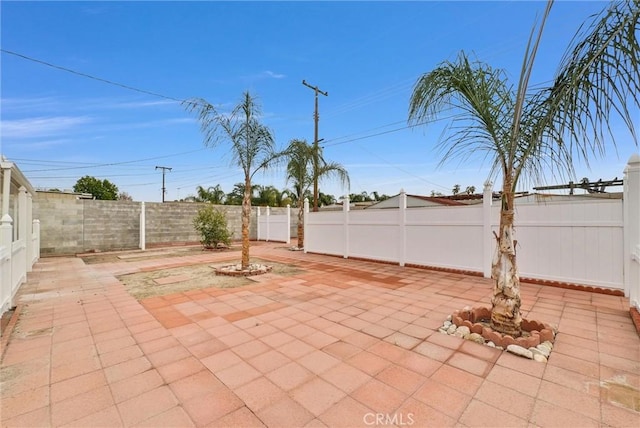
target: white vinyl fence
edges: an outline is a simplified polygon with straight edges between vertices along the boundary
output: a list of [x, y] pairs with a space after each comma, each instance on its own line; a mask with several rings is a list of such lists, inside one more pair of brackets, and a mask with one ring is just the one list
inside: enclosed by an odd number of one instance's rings
[[[640, 292], [640, 156], [633, 155], [625, 171], [624, 199], [575, 198], [568, 200], [540, 202], [517, 202], [515, 217], [518, 262], [521, 277], [549, 280], [623, 290], [633, 305], [639, 308]], [[400, 193], [400, 208], [374, 209], [350, 211], [348, 201], [344, 202], [344, 210], [336, 212], [308, 212], [308, 203], [305, 209], [305, 252], [318, 253], [391, 262], [401, 265], [414, 265], [479, 272], [490, 278], [492, 260], [495, 250], [495, 237], [499, 223], [500, 206], [492, 206], [492, 184], [485, 185], [483, 204], [463, 206], [442, 206], [406, 209], [406, 194]]]
[[267, 206], [265, 210], [265, 214], [262, 213], [261, 207], [257, 207], [257, 240], [284, 242], [288, 244], [290, 243], [291, 217], [290, 206], [287, 205], [285, 214], [271, 214], [271, 208]]
[[35, 191], [28, 181], [14, 163], [8, 161], [0, 156], [0, 170], [2, 174], [0, 198], [0, 314], [11, 308], [14, 302], [14, 298], [19, 288], [27, 280], [27, 273], [31, 271], [33, 265], [39, 258], [40, 233], [39, 220], [32, 220], [32, 197]]

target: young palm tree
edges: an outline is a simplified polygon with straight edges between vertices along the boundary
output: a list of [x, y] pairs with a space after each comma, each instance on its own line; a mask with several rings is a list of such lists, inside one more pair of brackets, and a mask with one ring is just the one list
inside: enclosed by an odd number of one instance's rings
[[275, 144], [270, 130], [259, 121], [261, 109], [255, 98], [251, 96], [249, 92], [245, 92], [239, 104], [228, 114], [220, 114], [215, 107], [203, 99], [193, 99], [183, 102], [187, 111], [197, 113], [206, 146], [216, 146], [222, 139], [231, 143], [232, 149], [233, 162], [243, 170], [245, 178], [242, 205], [242, 256], [241, 265], [243, 270], [249, 267], [249, 229], [250, 221], [252, 188], [251, 181], [256, 172], [266, 169], [274, 159], [278, 157], [275, 151]]
[[495, 281], [493, 293], [491, 322], [495, 330], [516, 336], [521, 335], [520, 292], [515, 246], [514, 223], [514, 193], [519, 180], [524, 176], [537, 180], [545, 173], [573, 175], [573, 159], [582, 159], [588, 164], [588, 156], [603, 154], [607, 138], [616, 143], [608, 123], [611, 116], [620, 116], [638, 145], [631, 112], [639, 107], [640, 79], [640, 49], [638, 38], [639, 2], [634, 0], [612, 4], [576, 35], [561, 62], [556, 78], [550, 86], [530, 91], [529, 81], [540, 39], [553, 2], [549, 0], [540, 24], [533, 28], [526, 51], [517, 88], [508, 83], [505, 72], [480, 62], [471, 62], [463, 52], [455, 62], [443, 62], [434, 70], [421, 76], [414, 87], [409, 106], [409, 122], [415, 124], [430, 120], [445, 109], [453, 108], [460, 112], [446, 140], [440, 145], [443, 152], [442, 162], [454, 157], [466, 157], [482, 150], [493, 162], [492, 175], [502, 175], [501, 213], [496, 253], [492, 268], [492, 277]]
[[[287, 162], [287, 178], [293, 185], [298, 208], [298, 223], [297, 230], [298, 236], [297, 240], [299, 249], [304, 247], [304, 199], [314, 181], [314, 170], [316, 176], [320, 179], [333, 176], [340, 179], [343, 185], [349, 186], [349, 177], [345, 168], [340, 164], [333, 162], [328, 162], [322, 157], [322, 148], [315, 148], [304, 140], [293, 139], [285, 151]], [[317, 160], [317, 169], [314, 168], [314, 160]]]

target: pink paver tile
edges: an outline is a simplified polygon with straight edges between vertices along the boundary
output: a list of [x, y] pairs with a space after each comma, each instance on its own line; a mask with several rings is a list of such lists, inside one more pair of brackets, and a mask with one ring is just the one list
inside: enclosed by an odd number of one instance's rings
[[245, 362], [241, 362], [235, 365], [217, 372], [216, 375], [227, 387], [234, 389], [248, 382], [261, 376], [261, 373]]
[[164, 427], [195, 427], [195, 425], [185, 410], [180, 406], [176, 406], [160, 414], [143, 421], [136, 426], [140, 427], [159, 428]]
[[179, 379], [185, 378], [205, 369], [205, 366], [201, 363], [199, 359], [192, 357], [187, 357], [187, 358], [167, 364], [158, 368], [158, 371], [166, 383], [170, 383]]
[[270, 350], [269, 346], [262, 342], [257, 340], [255, 340], [233, 347], [232, 350], [233, 352], [238, 355], [244, 359], [248, 359], [261, 354]]
[[21, 414], [12, 418], [7, 417], [3, 412], [2, 425], [10, 427], [43, 427], [51, 425], [50, 418], [50, 407], [45, 406], [29, 412]]
[[379, 340], [376, 338], [361, 332], [354, 332], [347, 336], [342, 339], [346, 343], [352, 344], [361, 349], [365, 349], [371, 346]]
[[456, 419], [461, 415], [471, 400], [471, 396], [462, 393], [434, 380], [427, 379], [423, 385], [411, 396], [414, 398], [430, 406], [435, 408], [449, 416]]
[[110, 383], [126, 378], [145, 371], [151, 368], [152, 366], [148, 359], [144, 356], [108, 367], [104, 369], [105, 376]]
[[529, 422], [538, 426], [561, 427], [567, 427], [571, 426], [588, 428], [586, 427], [598, 427], [599, 425], [598, 421], [589, 418], [583, 415], [549, 403], [541, 400], [537, 400]]
[[382, 370], [390, 365], [392, 363], [386, 359], [374, 354], [367, 351], [363, 351], [348, 359], [347, 363], [361, 370], [370, 375], [375, 375]]
[[174, 337], [170, 336], [165, 336], [148, 341], [143, 343], [139, 343], [140, 348], [142, 349], [145, 354], [149, 354], [161, 351], [179, 345], [179, 342]]
[[106, 385], [106, 379], [103, 370], [97, 370], [92, 372], [52, 384], [50, 390], [51, 398], [51, 402], [54, 403], [97, 388]]
[[399, 332], [396, 332], [384, 338], [384, 341], [408, 350], [413, 348], [423, 341], [422, 340]]
[[59, 426], [64, 425], [114, 405], [114, 402], [110, 390], [108, 386], [102, 386], [85, 393], [68, 398], [57, 403], [51, 408], [51, 422], [53, 426]]
[[212, 425], [217, 426], [213, 422], [238, 409], [244, 406], [242, 402], [233, 392], [226, 389], [222, 389], [215, 392], [196, 396], [188, 401], [182, 403], [183, 407], [197, 427]]
[[317, 350], [305, 355], [297, 360], [298, 363], [306, 368], [312, 372], [316, 374], [320, 374], [326, 371], [332, 367], [340, 363], [340, 360], [320, 350]]
[[132, 336], [124, 336], [97, 343], [96, 344], [97, 349], [100, 354], [104, 354], [128, 347], [136, 344], [136, 342]]
[[556, 406], [569, 410], [575, 411], [594, 420], [599, 420], [600, 416], [600, 398], [590, 395], [586, 392], [578, 391], [553, 383], [542, 380], [537, 399], [546, 401]]
[[135, 425], [145, 420], [160, 414], [174, 407], [178, 404], [178, 400], [167, 386], [162, 386], [118, 404], [117, 406], [123, 421], [126, 426], [130, 426]]
[[81, 428], [90, 427], [100, 427], [111, 428], [124, 426], [116, 406], [113, 405], [106, 408], [71, 422], [62, 426], [69, 427], [77, 427]]
[[268, 373], [274, 370], [292, 362], [292, 359], [274, 350], [270, 350], [252, 358], [248, 359], [248, 363], [250, 364], [262, 373]]
[[485, 381], [480, 387], [473, 399], [475, 399], [488, 404], [496, 408], [511, 414], [521, 419], [528, 420], [532, 413], [535, 402], [534, 398], [510, 388], [489, 381]]
[[449, 359], [446, 364], [453, 366], [466, 371], [470, 373], [481, 377], [485, 377], [492, 368], [492, 364], [488, 363], [488, 362], [460, 352], [455, 352]]
[[246, 406], [254, 412], [257, 412], [285, 397], [286, 393], [279, 387], [264, 377], [260, 377], [234, 390], [237, 396], [243, 401]]
[[345, 360], [360, 352], [362, 349], [352, 344], [343, 341], [339, 341], [329, 345], [324, 348], [323, 347], [323, 351], [341, 360]]
[[137, 358], [144, 355], [141, 349], [136, 345], [133, 345], [122, 348], [100, 355], [100, 360], [103, 367], [106, 367]]
[[583, 360], [567, 355], [552, 353], [547, 363], [547, 364], [576, 372], [589, 377], [597, 377], [599, 373], [599, 365], [596, 363]]
[[436, 360], [431, 359], [414, 352], [410, 352], [398, 360], [396, 364], [413, 371], [421, 375], [429, 377], [438, 369], [442, 366], [442, 363]]
[[599, 379], [586, 376], [579, 373], [551, 365], [547, 365], [545, 372], [542, 379], [557, 384], [579, 391], [586, 391], [599, 398]]
[[210, 371], [214, 373], [221, 370], [225, 369], [242, 361], [243, 360], [230, 350], [225, 350], [202, 359], [201, 361]]
[[214, 425], [217, 427], [235, 427], [258, 428], [264, 427], [264, 425], [257, 417], [254, 413], [245, 407], [242, 407], [214, 421]]
[[404, 401], [408, 395], [376, 379], [372, 379], [350, 394], [350, 396], [371, 409], [376, 413], [381, 413], [392, 414]]
[[456, 337], [438, 333], [439, 334], [433, 334], [429, 336], [426, 340], [428, 343], [432, 343], [440, 346], [456, 350], [461, 346], [464, 340]]
[[3, 420], [8, 419], [31, 412], [42, 407], [48, 406], [50, 400], [49, 385], [32, 390], [28, 390], [9, 397], [4, 396], [0, 403], [0, 408]]
[[474, 395], [484, 380], [483, 378], [472, 374], [468, 372], [449, 365], [443, 364], [430, 378], [468, 395]]
[[225, 388], [221, 381], [215, 376], [207, 370], [203, 370], [192, 375], [175, 381], [169, 385], [174, 395], [182, 402], [184, 402], [194, 397], [194, 396], [203, 395], [213, 392], [219, 391]]
[[[538, 393], [541, 381], [540, 379], [512, 369], [496, 365], [486, 377], [486, 379], [506, 387], [511, 387], [514, 385], [518, 385], [518, 391], [523, 393], [532, 397], [536, 397]], [[529, 361], [532, 363], [537, 363], [534, 361]]]
[[601, 406], [602, 415], [601, 420], [603, 424], [614, 427], [637, 427], [640, 420], [640, 415], [632, 410], [604, 403]]
[[288, 396], [284, 398], [260, 411], [257, 414], [258, 418], [268, 427], [299, 427], [303, 426], [310, 421], [314, 419], [314, 415], [307, 410], [301, 405]]
[[297, 339], [294, 337], [284, 332], [276, 331], [277, 332], [264, 336], [260, 337], [260, 340], [265, 343], [271, 347], [276, 348]]
[[164, 381], [156, 370], [149, 370], [131, 377], [121, 380], [115, 383], [110, 384], [110, 386], [114, 400], [117, 403], [122, 402], [158, 387], [164, 384]]
[[331, 407], [317, 418], [330, 427], [340, 427], [351, 428], [372, 426], [364, 422], [369, 415], [375, 415], [375, 412], [349, 396], [347, 396]]
[[214, 338], [194, 345], [189, 346], [189, 351], [196, 357], [201, 359], [209, 356], [219, 352], [223, 350], [227, 349], [228, 346], [224, 343]]
[[501, 355], [503, 351], [483, 345], [467, 340], [465, 340], [460, 347], [459, 351], [472, 356], [479, 359], [484, 360], [490, 363], [495, 363]]
[[375, 378], [384, 383], [395, 388], [404, 393], [410, 395], [426, 380], [426, 376], [419, 375], [415, 372], [396, 365], [392, 365], [389, 367], [377, 374]]
[[302, 341], [297, 339], [278, 347], [277, 350], [288, 357], [292, 359], [296, 359], [311, 352], [316, 349]]
[[291, 397], [317, 417], [341, 399], [347, 395], [344, 392], [327, 382], [317, 377], [296, 388], [289, 393]]
[[292, 362], [267, 374], [268, 379], [281, 388], [288, 391], [305, 382], [314, 376], [312, 373], [296, 362]]
[[413, 351], [435, 360], [443, 362], [447, 360], [451, 357], [455, 351], [447, 347], [445, 347], [429, 342], [425, 341], [414, 348]]
[[79, 358], [71, 362], [66, 363], [56, 367], [51, 367], [51, 382], [54, 383], [74, 377], [92, 372], [101, 368], [100, 359], [95, 356], [91, 357], [87, 357]]
[[[401, 426], [430, 427], [440, 428], [441, 427], [451, 427], [456, 426], [456, 419], [452, 418], [430, 406], [412, 398], [409, 398], [391, 417], [395, 416], [397, 421], [396, 425]], [[368, 416], [369, 421], [372, 417]]]
[[321, 349], [322, 348], [330, 344], [338, 341], [338, 339], [334, 337], [320, 331], [318, 331], [308, 336], [305, 336], [300, 339], [310, 345]]
[[528, 427], [528, 422], [524, 419], [519, 418], [513, 415], [491, 406], [485, 403], [474, 399], [469, 404], [459, 420], [463, 425], [470, 427], [484, 427], [498, 425], [508, 427]]
[[360, 370], [346, 363], [340, 363], [319, 376], [346, 392], [350, 393], [358, 388], [371, 379], [371, 376]]
[[535, 361], [520, 357], [507, 352], [502, 352], [497, 361], [496, 360], [496, 365], [508, 368], [540, 379], [543, 375], [547, 364], [541, 364]]

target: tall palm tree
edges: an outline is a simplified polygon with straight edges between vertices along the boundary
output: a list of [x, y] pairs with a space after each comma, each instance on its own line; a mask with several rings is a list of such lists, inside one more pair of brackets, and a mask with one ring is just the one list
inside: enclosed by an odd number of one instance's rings
[[230, 113], [219, 113], [215, 107], [203, 99], [193, 99], [185, 101], [184, 105], [188, 112], [195, 112], [198, 116], [201, 130], [204, 135], [204, 145], [209, 146], [216, 146], [222, 139], [232, 144], [231, 151], [234, 163], [241, 168], [244, 174], [244, 191], [242, 203], [242, 256], [241, 265], [243, 270], [249, 268], [249, 235], [252, 189], [251, 181], [256, 172], [266, 169], [278, 155], [275, 151], [275, 143], [270, 130], [260, 122], [261, 108], [258, 102], [249, 92], [244, 92], [241, 100]]
[[293, 139], [285, 151], [287, 162], [287, 181], [291, 182], [293, 186], [298, 208], [298, 223], [297, 230], [298, 236], [297, 240], [299, 249], [304, 247], [304, 199], [314, 181], [314, 176], [320, 179], [327, 177], [335, 177], [339, 179], [343, 185], [349, 186], [350, 183], [348, 173], [343, 166], [335, 162], [327, 162], [322, 155], [322, 149], [309, 144], [304, 140]]
[[476, 61], [472, 61], [462, 52], [455, 62], [443, 62], [434, 70], [421, 76], [414, 87], [409, 106], [409, 123], [416, 124], [432, 119], [445, 109], [454, 108], [460, 113], [440, 147], [443, 153], [442, 162], [454, 157], [464, 158], [480, 151], [493, 161], [492, 175], [502, 175], [501, 213], [496, 253], [492, 267], [492, 277], [495, 281], [493, 292], [491, 323], [495, 330], [516, 336], [521, 335], [520, 290], [515, 247], [514, 222], [514, 194], [520, 178], [540, 179], [542, 174], [573, 175], [573, 159], [582, 159], [588, 164], [588, 156], [603, 154], [607, 138], [616, 143], [608, 121], [614, 114], [622, 119], [638, 145], [631, 112], [640, 106], [638, 95], [640, 91], [640, 48], [638, 40], [639, 1], [630, 0], [612, 4], [577, 33], [562, 59], [555, 80], [548, 86], [531, 91], [529, 82], [537, 50], [553, 1], [549, 0], [540, 23], [532, 28], [517, 87], [508, 83], [505, 72]]

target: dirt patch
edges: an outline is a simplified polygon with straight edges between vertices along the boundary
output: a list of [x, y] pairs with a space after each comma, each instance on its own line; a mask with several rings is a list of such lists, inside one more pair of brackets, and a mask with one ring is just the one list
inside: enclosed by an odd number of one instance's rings
[[[139, 300], [150, 297], [166, 295], [198, 289], [214, 287], [219, 288], [231, 288], [254, 284], [255, 280], [243, 277], [220, 276], [215, 274], [215, 269], [230, 264], [221, 262], [216, 264], [206, 263], [173, 268], [122, 275], [117, 277], [124, 285], [126, 290], [134, 297]], [[272, 262], [256, 259], [250, 262], [266, 264], [273, 267], [270, 276], [290, 276], [304, 272], [293, 265]]]
[[165, 248], [154, 250], [137, 250], [125, 252], [109, 252], [101, 253], [81, 254], [77, 255], [82, 259], [85, 264], [93, 264], [123, 262], [135, 262], [145, 260], [172, 257], [182, 257], [206, 253], [208, 252], [213, 253], [239, 251], [242, 247], [238, 246], [233, 246], [228, 248], [212, 249], [205, 249], [201, 246], [188, 246], [190, 247]]

